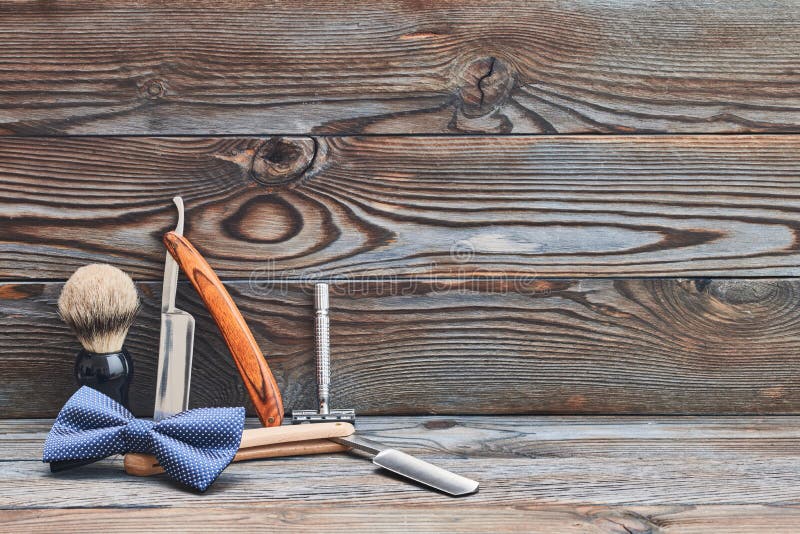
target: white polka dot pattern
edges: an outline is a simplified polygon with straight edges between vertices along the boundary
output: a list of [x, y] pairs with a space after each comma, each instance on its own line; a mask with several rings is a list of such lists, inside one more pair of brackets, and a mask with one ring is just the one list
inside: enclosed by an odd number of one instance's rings
[[60, 412], [46, 440], [43, 457], [44, 462], [98, 458], [129, 452], [152, 453], [172, 478], [204, 492], [232, 460], [240, 444], [245, 415], [244, 408], [203, 408], [190, 410], [155, 423], [149, 420], [137, 419], [125, 408], [104, 394], [84, 385], [67, 402]]

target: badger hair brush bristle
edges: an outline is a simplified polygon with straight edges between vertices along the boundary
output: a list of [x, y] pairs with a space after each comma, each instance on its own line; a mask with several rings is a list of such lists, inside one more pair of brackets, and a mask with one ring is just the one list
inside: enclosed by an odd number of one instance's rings
[[137, 292], [131, 277], [119, 269], [107, 264], [90, 264], [76, 270], [65, 284], [58, 300], [58, 310], [62, 319], [73, 331], [82, 345], [87, 351], [99, 354], [113, 353], [121, 350], [127, 333], [137, 314], [140, 306]]

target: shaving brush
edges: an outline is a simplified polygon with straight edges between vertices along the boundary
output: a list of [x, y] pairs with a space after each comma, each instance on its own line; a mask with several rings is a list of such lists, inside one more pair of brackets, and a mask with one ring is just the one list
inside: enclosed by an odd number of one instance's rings
[[123, 345], [127, 334], [140, 308], [137, 291], [131, 278], [118, 268], [105, 264], [92, 264], [77, 269], [65, 284], [58, 300], [58, 310], [61, 317], [76, 335], [83, 348], [76, 356], [75, 375], [77, 382], [100, 391], [127, 407], [129, 386], [133, 373], [133, 361]]
[[[78, 384], [86, 385], [102, 392], [127, 407], [129, 386], [133, 373], [133, 362], [128, 352], [123, 346], [127, 333], [139, 310], [139, 298], [133, 282], [129, 276], [118, 268], [105, 264], [92, 264], [77, 269], [65, 284], [58, 300], [58, 310], [62, 319], [73, 331], [84, 348], [76, 356], [74, 372]], [[53, 473], [93, 463], [97, 459], [50, 462], [50, 468]]]

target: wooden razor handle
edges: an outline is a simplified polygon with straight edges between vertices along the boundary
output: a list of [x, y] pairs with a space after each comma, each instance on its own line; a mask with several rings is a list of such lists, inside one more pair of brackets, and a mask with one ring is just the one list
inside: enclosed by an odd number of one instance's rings
[[[348, 436], [355, 431], [350, 423], [320, 423], [318, 424], [298, 425], [244, 430], [240, 447], [233, 461], [240, 461], [265, 458], [345, 452], [349, 448], [324, 438]], [[124, 458], [124, 468], [126, 473], [137, 476], [148, 476], [165, 472], [154, 456], [140, 453], [127, 453]]]
[[354, 433], [354, 428], [352, 424], [344, 422], [325, 423], [294, 425], [289, 425], [272, 428], [256, 428], [243, 431], [239, 448], [243, 449], [276, 444], [334, 437], [345, 437]]
[[[321, 454], [330, 454], [348, 451], [348, 447], [326, 439], [316, 439], [289, 443], [283, 443], [240, 449], [234, 457], [233, 462], [268, 458]], [[125, 473], [136, 476], [150, 476], [163, 473], [164, 469], [158, 463], [154, 456], [145, 454], [131, 453], [125, 455], [124, 462]]]
[[164, 244], [198, 292], [216, 323], [232, 355], [262, 425], [270, 427], [282, 425], [284, 413], [281, 394], [267, 363], [250, 330], [235, 303], [213, 270], [202, 256], [185, 237], [169, 232], [162, 237]]

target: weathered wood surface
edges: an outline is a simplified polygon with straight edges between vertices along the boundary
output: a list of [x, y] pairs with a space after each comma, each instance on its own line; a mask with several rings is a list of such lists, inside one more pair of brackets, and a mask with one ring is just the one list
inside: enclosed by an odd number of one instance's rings
[[23, 135], [66, 134], [352, 133], [501, 133], [798, 131], [800, 124], [797, 54], [800, 44], [800, 8], [793, 2], [766, 3], [758, 0], [693, 2], [686, 0], [643, 4], [608, 0], [483, 2], [329, 1], [306, 0], [298, 2], [205, 1], [177, 6], [149, 0], [133, 4], [120, 0], [43, 2], [3, 1], [0, 11], [0, 133]]
[[[525, 283], [502, 281], [334, 284], [331, 303], [333, 406], [375, 414], [475, 413], [676, 414], [735, 413], [800, 414], [800, 281], [793, 279], [679, 280], [540, 279]], [[4, 417], [52, 417], [75, 388], [71, 371], [78, 344], [56, 316], [56, 301], [62, 283], [9, 283], [0, 285], [0, 377], [0, 414]], [[312, 293], [310, 286], [232, 282], [226, 285], [248, 322], [277, 379], [287, 410], [315, 406]], [[226, 346], [191, 286], [180, 283], [178, 305], [196, 317], [197, 325], [192, 391], [192, 406], [244, 404], [246, 396]], [[137, 414], [152, 414], [159, 323], [160, 283], [142, 283], [143, 309], [129, 336], [128, 346], [136, 362], [132, 404]]]
[[[345, 455], [233, 464], [205, 496], [182, 491], [164, 478], [139, 479], [123, 475], [119, 457], [55, 476], [38, 460], [49, 420], [0, 420], [0, 531], [164, 530], [247, 531], [408, 532], [796, 532], [800, 519], [800, 420], [795, 417], [467, 417], [447, 414], [705, 414], [800, 414], [799, 212], [800, 136], [774, 134], [800, 133], [800, 5], [756, 0], [646, 3], [604, 0], [387, 2], [277, 1], [127, 2], [10, 0], [0, 7], [0, 418], [53, 416], [75, 387], [70, 374], [77, 343], [55, 315], [60, 283], [78, 266], [95, 261], [114, 263], [138, 279], [145, 307], [128, 340], [136, 365], [132, 403], [138, 415], [152, 413], [164, 232], [175, 224], [171, 196], [183, 194], [188, 206], [187, 235], [227, 282], [276, 374], [288, 409], [314, 406], [313, 326], [309, 280], [336, 279], [332, 302], [334, 407], [354, 407], [362, 414], [443, 414], [432, 418], [362, 418], [359, 430], [481, 481], [481, 493], [456, 501], [374, 471], [370, 463]], [[192, 405], [241, 405], [247, 398], [224, 343], [191, 286], [181, 283], [179, 303], [198, 319]], [[755, 133], [760, 135], [637, 136], [654, 133]], [[627, 135], [558, 137], [579, 132]]]
[[160, 280], [165, 252], [159, 237], [176, 223], [172, 195], [183, 194], [187, 205], [187, 235], [223, 279], [339, 277], [428, 278], [567, 276], [796, 276], [800, 262], [796, 236], [800, 222], [800, 136], [502, 137], [388, 137], [356, 138], [184, 139], [124, 138], [42, 139], [0, 138], [0, 187], [5, 198], [0, 215], [0, 279], [65, 279], [77, 267], [91, 261], [111, 262], [141, 279]]
[[529, 534], [697, 534], [705, 533], [748, 534], [767, 532], [774, 534], [797, 534], [800, 512], [796, 507], [752, 505], [642, 506], [613, 506], [591, 505], [564, 506], [531, 504], [514, 506], [492, 505], [477, 506], [458, 502], [436, 506], [407, 505], [391, 501], [381, 505], [338, 505], [334, 508], [310, 506], [300, 507], [233, 505], [222, 507], [204, 507], [201, 514], [194, 508], [84, 508], [49, 510], [0, 510], [0, 527], [12, 532], [40, 532], [49, 534], [56, 530], [60, 533], [86, 532], [87, 527], [113, 528], [115, 532], [180, 532], [218, 532], [233, 528], [240, 532], [262, 532], [265, 528], [289, 532], [362, 533], [366, 534], [407, 532], [475, 534], [511, 532]]
[[401, 417], [361, 418], [358, 431], [480, 481], [481, 492], [458, 500], [428, 491], [375, 470], [367, 460], [343, 454], [249, 462], [230, 465], [205, 495], [183, 491], [164, 477], [137, 478], [124, 475], [119, 457], [77, 470], [53, 475], [38, 460], [50, 421], [0, 421], [0, 529], [17, 531], [58, 527], [62, 531], [85, 529], [107, 520], [122, 530], [160, 528], [208, 530], [224, 526], [250, 530], [268, 524], [292, 531], [316, 527], [328, 531], [395, 531], [401, 524], [406, 531], [484, 532], [488, 530], [536, 532], [752, 532], [756, 530], [794, 532], [800, 518], [800, 489], [795, 481], [800, 462], [800, 421], [795, 417], [626, 417]]

